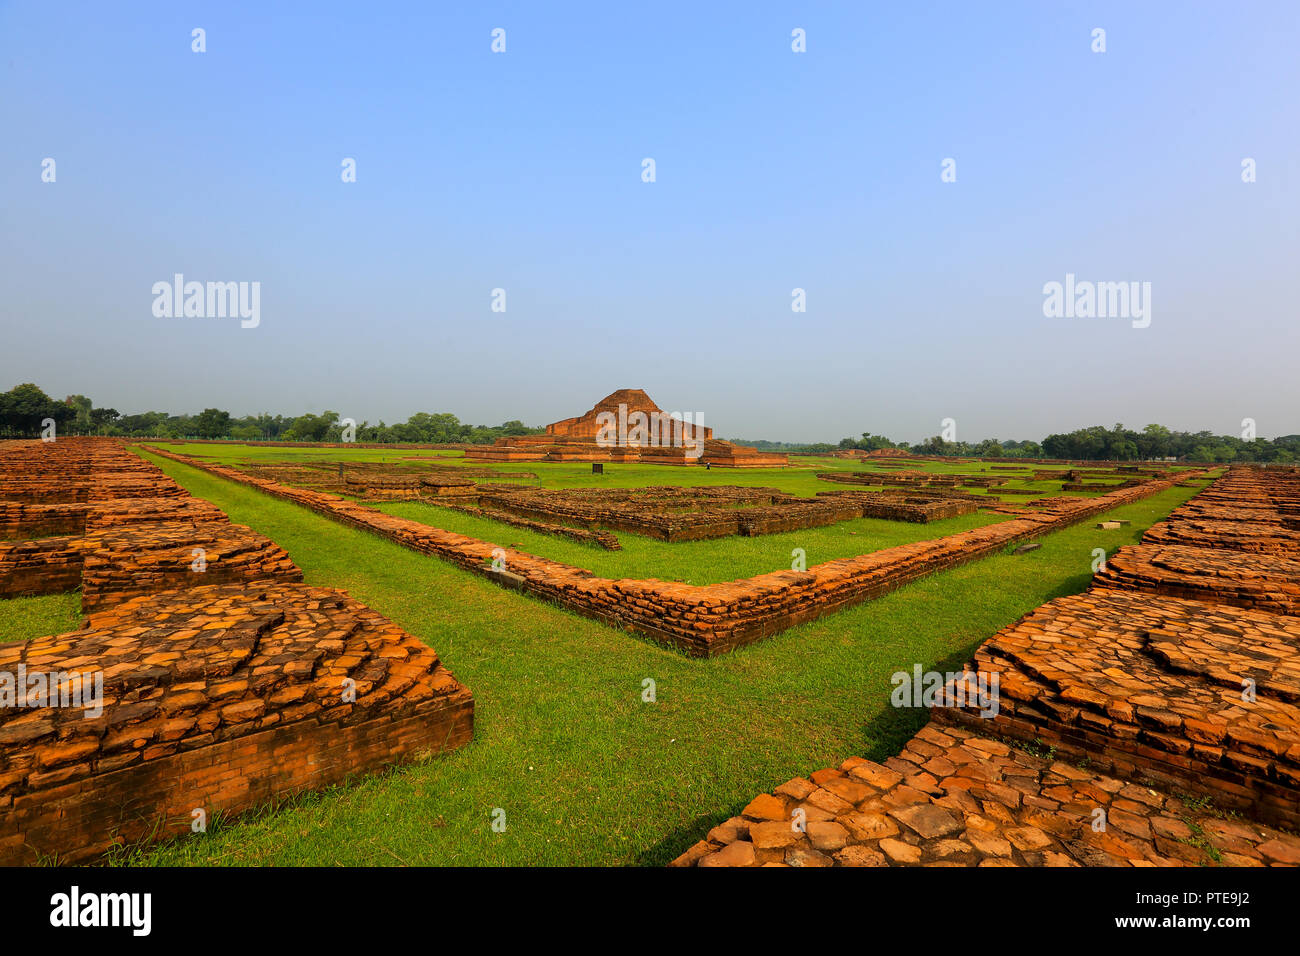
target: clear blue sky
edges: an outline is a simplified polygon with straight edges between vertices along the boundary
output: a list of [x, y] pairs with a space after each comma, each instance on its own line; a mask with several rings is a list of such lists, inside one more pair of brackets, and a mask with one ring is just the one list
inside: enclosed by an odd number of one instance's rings
[[[915, 442], [955, 417], [958, 439], [1033, 438], [1093, 423], [1236, 431], [1248, 415], [1264, 437], [1300, 432], [1300, 53], [1300, 3], [653, 3], [78, 3], [7, 1], [0, 7], [0, 389], [33, 380], [58, 397], [77, 391], [122, 411], [337, 412], [358, 419], [401, 421], [414, 411], [450, 411], [473, 423], [544, 423], [580, 413], [616, 387], [644, 388], [666, 409], [699, 412], [720, 436], [830, 441], [867, 430]], [[243, 330], [236, 319], [155, 319], [151, 286], [180, 272], [188, 279], [261, 282], [261, 326]], [[1044, 318], [1042, 286], [1069, 273], [1082, 279], [1152, 283], [1152, 321]], [[357, 159], [357, 183], [340, 182], [342, 158]], [[807, 313], [790, 312], [792, 288], [807, 289]], [[507, 289], [507, 313], [489, 310], [494, 287]], [[1241, 182], [1242, 158], [1257, 160], [1257, 183]], [[944, 158], [957, 160], [957, 183], [939, 181]], [[191, 52], [192, 28], [206, 29], [207, 53]], [[807, 30], [807, 53], [790, 51], [793, 28]], [[43, 158], [57, 160], [57, 182], [40, 182]], [[490, 52], [494, 27], [506, 29], [507, 53]], [[656, 159], [657, 182], [641, 182], [642, 158]], [[1091, 52], [1093, 28], [1106, 29], [1106, 53]]]

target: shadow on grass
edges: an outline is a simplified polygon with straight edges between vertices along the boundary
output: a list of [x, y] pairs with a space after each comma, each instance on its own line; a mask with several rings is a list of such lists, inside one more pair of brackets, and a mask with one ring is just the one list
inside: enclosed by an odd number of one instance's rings
[[[931, 718], [930, 709], [922, 707], [888, 707], [863, 725], [862, 745], [846, 756], [859, 756], [881, 763], [901, 752], [904, 746]], [[759, 792], [755, 792], [743, 801], [716, 812], [699, 816], [689, 823], [676, 828], [660, 840], [637, 855], [634, 862], [640, 866], [665, 866], [703, 838], [711, 828], [740, 813]], [[975, 649], [985, 641], [982, 637], [932, 663], [922, 665], [925, 671], [956, 672], [971, 659]], [[780, 786], [784, 781], [772, 783], [773, 788]]]

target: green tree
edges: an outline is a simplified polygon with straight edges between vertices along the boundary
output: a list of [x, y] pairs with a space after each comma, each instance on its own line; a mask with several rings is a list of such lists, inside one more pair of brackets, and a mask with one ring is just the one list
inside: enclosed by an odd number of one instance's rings
[[89, 414], [90, 423], [97, 433], [103, 434], [105, 429], [120, 418], [120, 414], [116, 409], [110, 408], [93, 408]]
[[339, 421], [339, 416], [337, 412], [327, 410], [322, 415], [308, 414], [302, 415], [295, 419], [283, 436], [287, 440], [293, 441], [316, 442], [323, 441], [330, 427]]
[[64, 403], [73, 409], [75, 413], [69, 427], [79, 433], [85, 433], [90, 431], [93, 425], [91, 415], [93, 403], [88, 397], [79, 394], [66, 397]]
[[230, 433], [231, 417], [229, 413], [215, 408], [208, 408], [197, 416], [194, 423], [195, 431], [200, 437], [210, 439], [224, 437]]
[[52, 399], [34, 383], [25, 383], [16, 386], [8, 392], [0, 395], [0, 432], [25, 437], [38, 437], [46, 419], [52, 419], [60, 431], [74, 418], [76, 411], [72, 406]]

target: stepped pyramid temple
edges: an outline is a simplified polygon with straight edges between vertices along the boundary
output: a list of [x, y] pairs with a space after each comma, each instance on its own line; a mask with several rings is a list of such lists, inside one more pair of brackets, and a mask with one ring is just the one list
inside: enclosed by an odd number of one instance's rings
[[635, 462], [676, 465], [707, 465], [713, 467], [769, 467], [787, 465], [787, 455], [767, 453], [713, 438], [713, 431], [695, 416], [664, 412], [642, 389], [619, 389], [604, 398], [585, 414], [546, 425], [546, 434], [500, 438], [494, 445], [465, 451], [465, 459], [478, 461]]

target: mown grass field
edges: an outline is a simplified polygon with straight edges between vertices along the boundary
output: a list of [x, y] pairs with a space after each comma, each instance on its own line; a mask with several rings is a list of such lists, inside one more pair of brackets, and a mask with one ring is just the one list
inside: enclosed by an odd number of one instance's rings
[[[441, 562], [196, 469], [154, 457], [153, 461], [190, 491], [283, 545], [314, 585], [344, 588], [431, 645], [476, 698], [476, 735], [468, 747], [262, 811], [162, 846], [118, 853], [112, 862], [134, 865], [569, 865], [663, 865], [760, 792], [853, 755], [885, 759], [926, 721], [926, 713], [889, 707], [890, 675], [919, 663], [926, 669], [956, 670], [982, 640], [1046, 600], [1087, 587], [1094, 548], [1126, 545], [1197, 490], [1176, 488], [1111, 513], [1134, 523], [1116, 532], [1096, 530], [1091, 522], [1042, 538], [1042, 549], [1021, 556], [999, 555], [913, 583], [877, 601], [798, 627], [721, 658], [701, 662], [507, 590]], [[0, 601], [0, 634], [14, 640], [68, 629], [78, 620], [76, 595]], [[498, 834], [489, 825], [495, 808], [506, 812], [507, 829]], [[642, 702], [643, 681], [656, 681], [656, 702]], [[743, 476], [775, 485], [771, 472]]]

